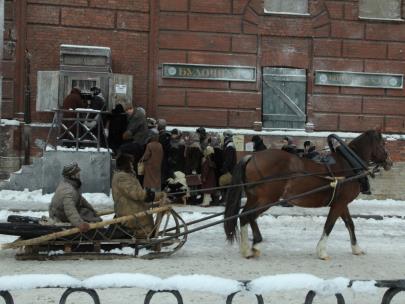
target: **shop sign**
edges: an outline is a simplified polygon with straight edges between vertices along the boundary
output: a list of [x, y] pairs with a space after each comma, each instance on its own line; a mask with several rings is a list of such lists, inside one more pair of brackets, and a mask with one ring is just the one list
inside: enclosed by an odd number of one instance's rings
[[315, 84], [318, 85], [334, 86], [355, 87], [379, 88], [396, 89], [403, 89], [403, 74], [389, 74], [367, 73], [358, 72], [338, 71], [315, 71]]
[[182, 64], [177, 64], [163, 63], [163, 78], [169, 78], [197, 80], [208, 80], [227, 81], [231, 81], [256, 82], [256, 67], [236, 66], [212, 65]]

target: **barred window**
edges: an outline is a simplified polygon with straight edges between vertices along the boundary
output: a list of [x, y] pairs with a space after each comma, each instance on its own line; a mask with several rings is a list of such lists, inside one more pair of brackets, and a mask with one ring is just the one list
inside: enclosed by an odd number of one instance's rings
[[290, 14], [308, 15], [308, 0], [265, 0], [264, 3], [264, 12], [267, 13]]
[[359, 0], [359, 17], [362, 18], [368, 19], [391, 20], [401, 20], [401, 14], [402, 0]]

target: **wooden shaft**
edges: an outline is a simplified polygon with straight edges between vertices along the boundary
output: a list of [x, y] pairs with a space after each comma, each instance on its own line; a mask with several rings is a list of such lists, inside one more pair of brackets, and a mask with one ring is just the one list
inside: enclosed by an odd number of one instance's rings
[[[0, 250], [32, 245], [37, 245], [45, 242], [78, 233], [80, 232], [79, 228], [75, 227], [70, 229], [65, 230], [56, 232], [38, 237], [32, 239], [17, 241], [9, 243], [0, 244]], [[89, 223], [90, 229], [94, 229], [103, 227], [109, 225], [113, 224], [126, 222], [136, 218], [152, 214], [157, 213], [163, 212], [171, 209], [171, 205], [167, 205], [140, 212], [132, 215], [129, 215], [109, 220], [95, 223]]]

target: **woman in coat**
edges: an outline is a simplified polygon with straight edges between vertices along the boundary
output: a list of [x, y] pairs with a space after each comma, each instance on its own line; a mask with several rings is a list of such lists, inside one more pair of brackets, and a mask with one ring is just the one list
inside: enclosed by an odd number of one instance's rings
[[144, 165], [144, 174], [143, 187], [151, 189], [154, 191], [160, 191], [161, 185], [161, 169], [163, 157], [163, 150], [162, 146], [159, 142], [159, 135], [155, 129], [151, 129], [150, 132], [151, 133], [149, 141], [146, 147], [145, 152], [142, 158]]

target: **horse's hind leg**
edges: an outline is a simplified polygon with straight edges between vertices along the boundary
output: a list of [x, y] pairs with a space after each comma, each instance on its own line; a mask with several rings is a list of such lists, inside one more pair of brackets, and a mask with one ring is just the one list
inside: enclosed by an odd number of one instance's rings
[[[323, 233], [318, 243], [316, 248], [317, 254], [320, 259], [326, 260], [330, 259], [329, 255], [327, 254], [326, 247], [328, 238], [332, 230], [337, 219], [340, 215], [342, 211], [338, 209], [340, 208], [335, 208], [336, 205], [333, 205], [330, 209], [324, 227]], [[339, 204], [339, 202], [335, 202], [335, 204]]]
[[259, 246], [263, 239], [259, 228], [256, 220], [257, 218], [256, 214], [253, 218], [253, 215], [250, 221], [250, 225], [252, 230], [253, 236], [253, 244], [252, 249], [254, 257], [255, 256], [260, 256], [261, 254], [261, 252]]
[[343, 209], [343, 215], [342, 213], [341, 217], [345, 224], [347, 229], [348, 229], [350, 237], [352, 252], [355, 255], [361, 255], [365, 254], [363, 250], [358, 245], [355, 233], [355, 229], [353, 221], [347, 206], [346, 207], [344, 211]]
[[[240, 216], [240, 251], [243, 257], [248, 258], [252, 257], [257, 256], [258, 252], [255, 252], [254, 247], [250, 247], [248, 236], [248, 226], [250, 223], [252, 230], [254, 239], [253, 244], [261, 242], [262, 238], [255, 219], [257, 214], [253, 213], [255, 214], [251, 214], [244, 216]], [[256, 197], [251, 195], [247, 194], [247, 201], [245, 206], [242, 212], [246, 212], [256, 207]], [[252, 226], [252, 221], [254, 223]]]

